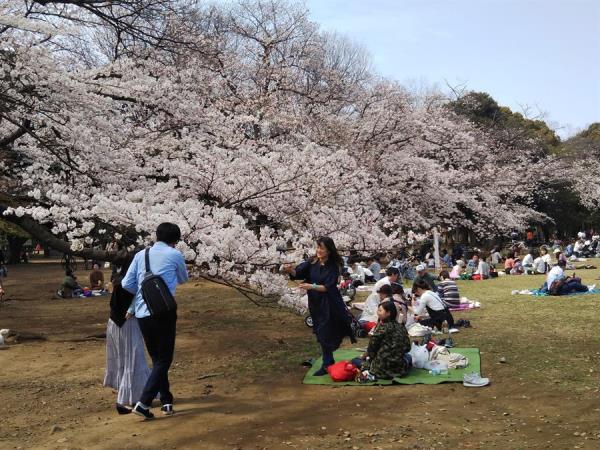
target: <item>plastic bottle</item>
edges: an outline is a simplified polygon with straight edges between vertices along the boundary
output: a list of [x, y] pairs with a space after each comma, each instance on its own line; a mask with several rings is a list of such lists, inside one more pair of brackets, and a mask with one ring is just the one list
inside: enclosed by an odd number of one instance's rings
[[449, 330], [448, 323], [445, 319], [442, 324], [442, 333], [444, 334], [448, 334]]

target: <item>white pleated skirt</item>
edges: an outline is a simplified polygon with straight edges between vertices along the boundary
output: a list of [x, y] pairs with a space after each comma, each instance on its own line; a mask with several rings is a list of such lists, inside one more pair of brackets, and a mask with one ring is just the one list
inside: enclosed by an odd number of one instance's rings
[[139, 400], [146, 382], [151, 371], [146, 361], [144, 341], [136, 318], [129, 318], [122, 327], [118, 327], [110, 318], [108, 322], [106, 337], [106, 367], [104, 383], [104, 387], [110, 387], [118, 391], [117, 404], [134, 406]]

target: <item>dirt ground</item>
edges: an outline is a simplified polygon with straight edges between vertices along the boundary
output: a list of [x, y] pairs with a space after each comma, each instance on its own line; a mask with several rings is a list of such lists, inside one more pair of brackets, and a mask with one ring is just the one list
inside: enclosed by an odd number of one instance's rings
[[[471, 390], [458, 384], [375, 387], [327, 387], [302, 385], [302, 360], [317, 353], [312, 335], [299, 316], [275, 308], [257, 308], [231, 290], [211, 284], [192, 282], [178, 290], [179, 316], [175, 363], [170, 375], [178, 414], [143, 423], [137, 416], [118, 416], [114, 408], [116, 393], [102, 386], [105, 352], [105, 340], [84, 338], [104, 333], [108, 314], [108, 297], [62, 300], [51, 298], [62, 276], [59, 265], [40, 263], [11, 268], [6, 284], [10, 300], [0, 307], [0, 328], [44, 335], [48, 340], [14, 343], [0, 353], [0, 449], [277, 449], [281, 448], [330, 449], [531, 448], [600, 448], [597, 334], [600, 302], [568, 299], [512, 299], [505, 280], [489, 281], [499, 288], [485, 300], [481, 310], [458, 315], [472, 320], [474, 327], [455, 336], [459, 345], [481, 347], [483, 374], [492, 378], [492, 386]], [[555, 312], [567, 311], [564, 333], [560, 331], [561, 319]], [[484, 284], [460, 287], [471, 295]], [[499, 364], [499, 356], [506, 356], [507, 364]], [[597, 270], [585, 276], [598, 277]]]

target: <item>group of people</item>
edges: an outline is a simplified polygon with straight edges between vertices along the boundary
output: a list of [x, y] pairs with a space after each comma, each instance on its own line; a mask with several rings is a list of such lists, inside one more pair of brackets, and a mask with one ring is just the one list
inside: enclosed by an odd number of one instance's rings
[[91, 296], [93, 291], [105, 291], [106, 288], [103, 273], [98, 262], [94, 262], [92, 265], [92, 269], [89, 274], [89, 286], [81, 286], [73, 269], [68, 267], [65, 271], [65, 276], [57, 293], [58, 297], [63, 298], [70, 298], [83, 296]]
[[[386, 379], [405, 375], [410, 367], [410, 341], [407, 328], [417, 322], [425, 326], [441, 329], [444, 324], [450, 328], [455, 324], [447, 302], [438, 293], [437, 281], [443, 286], [442, 292], [449, 301], [460, 301], [456, 284], [448, 277], [441, 281], [427, 271], [427, 267], [419, 266], [412, 290], [407, 293], [399, 280], [399, 270], [389, 266], [384, 276], [375, 283], [358, 320], [360, 326], [369, 331], [369, 343], [366, 353], [358, 360], [353, 361], [369, 379]], [[353, 319], [344, 302], [338, 287], [338, 281], [343, 266], [343, 262], [332, 239], [328, 237], [317, 239], [316, 255], [295, 267], [286, 264], [283, 269], [293, 280], [301, 280], [299, 287], [307, 292], [309, 309], [313, 322], [313, 330], [322, 350], [322, 366], [315, 372], [314, 376], [324, 376], [328, 374], [327, 368], [334, 364], [333, 352], [339, 347], [344, 337], [348, 336], [354, 342], [355, 336], [351, 325]]]

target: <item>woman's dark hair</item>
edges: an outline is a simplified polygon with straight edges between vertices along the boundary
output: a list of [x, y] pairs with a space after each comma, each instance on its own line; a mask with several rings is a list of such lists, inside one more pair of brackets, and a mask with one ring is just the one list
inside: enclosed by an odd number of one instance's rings
[[379, 294], [384, 294], [387, 296], [392, 296], [393, 294], [392, 287], [390, 286], [391, 285], [385, 284], [379, 288], [377, 292]]
[[382, 302], [379, 306], [383, 308], [385, 311], [389, 313], [389, 321], [391, 321], [395, 322], [397, 319], [397, 309], [395, 305], [392, 301], [384, 301], [386, 302]]
[[442, 270], [439, 275], [439, 280], [449, 279], [450, 277], [449, 272], [446, 270]]
[[[319, 245], [323, 245], [327, 249], [328, 253], [328, 262], [333, 264], [337, 266], [340, 270], [343, 266], [343, 261], [337, 249], [333, 240], [330, 237], [324, 236], [318, 238], [316, 242]], [[316, 257], [315, 260], [316, 263]]]
[[393, 295], [397, 295], [396, 294], [400, 295], [403, 300], [407, 300], [405, 298], [404, 288], [402, 284], [398, 283], [391, 283], [392, 293]]
[[133, 261], [135, 255], [131, 253], [127, 253], [124, 257], [117, 258], [114, 262], [115, 267], [119, 270], [117, 274], [115, 272], [111, 280], [113, 284], [113, 286], [120, 285], [121, 281], [125, 276], [130, 266]]
[[419, 279], [421, 280], [417, 280], [413, 285], [413, 293], [416, 289], [429, 290], [430, 290], [430, 287], [425, 280]]
[[179, 227], [175, 224], [166, 222], [160, 224], [157, 228], [156, 232], [156, 236], [157, 240], [163, 242], [167, 244], [176, 244], [181, 238], [181, 232]]

